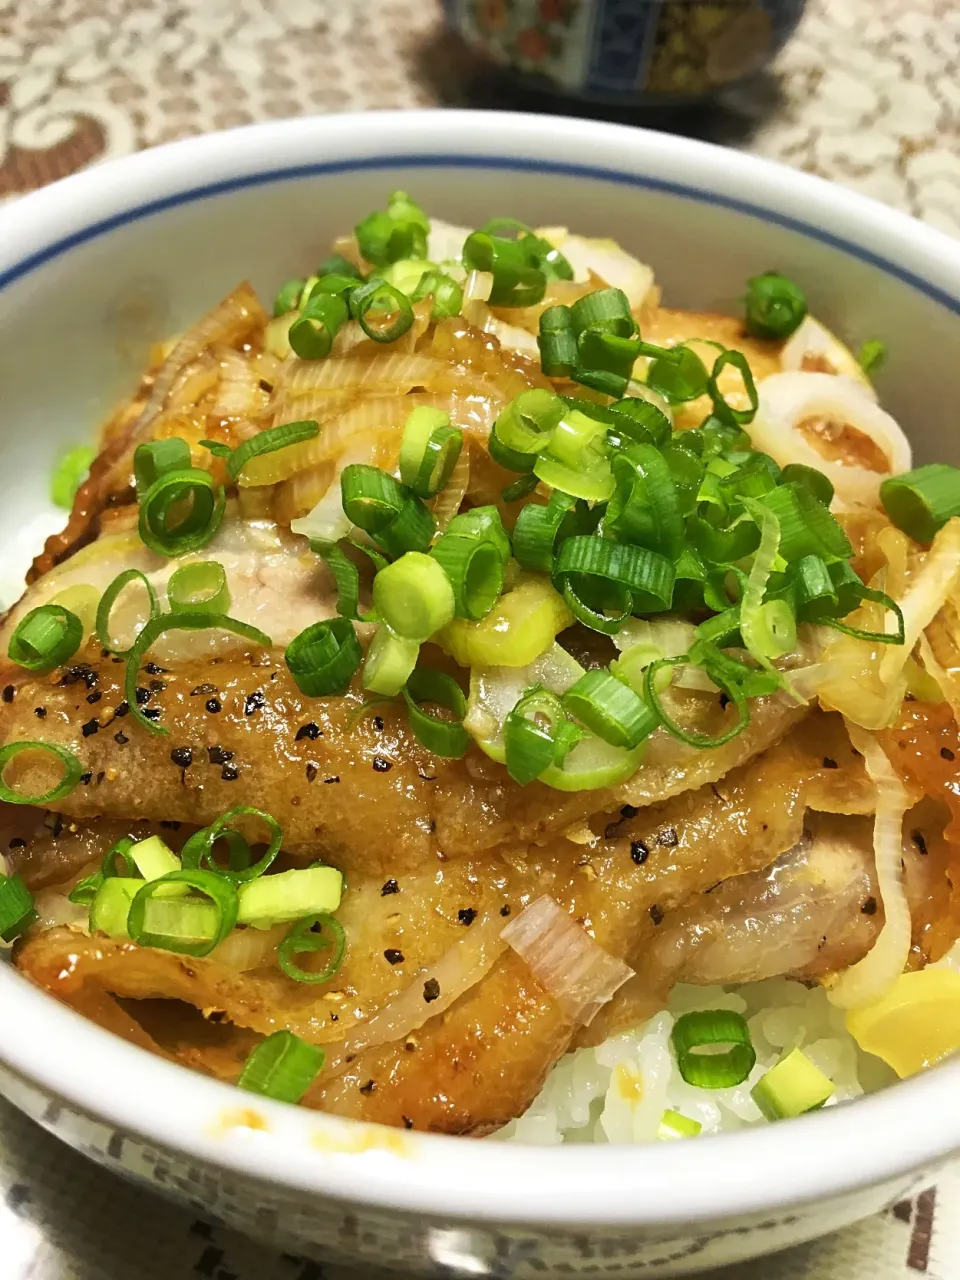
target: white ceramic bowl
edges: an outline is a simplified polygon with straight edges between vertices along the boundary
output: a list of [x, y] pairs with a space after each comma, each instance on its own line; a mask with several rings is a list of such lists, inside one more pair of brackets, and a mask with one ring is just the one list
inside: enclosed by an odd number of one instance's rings
[[[426, 112], [305, 119], [198, 138], [104, 165], [0, 209], [0, 527], [8, 571], [19, 574], [50, 516], [46, 482], [56, 450], [87, 435], [119, 394], [132, 389], [147, 343], [191, 321], [245, 275], [268, 298], [281, 281], [319, 260], [332, 236], [402, 185], [440, 217], [472, 224], [503, 213], [614, 237], [652, 264], [671, 304], [734, 310], [747, 276], [774, 266], [803, 282], [815, 314], [852, 337], [882, 337], [892, 352], [879, 386], [887, 404], [913, 434], [917, 453], [960, 462], [955, 420], [960, 389], [960, 245], [906, 217], [813, 178], [743, 155], [664, 135], [587, 122], [492, 114]], [[261, 1102], [143, 1053], [79, 1018], [0, 964], [0, 1087], [18, 1106], [96, 1159], [244, 1230], [300, 1253], [405, 1267], [427, 1274], [531, 1277], [547, 1274], [668, 1276], [784, 1247], [863, 1217], [917, 1186], [960, 1146], [960, 1061], [856, 1103], [783, 1124], [683, 1144], [542, 1149], [391, 1131]]]

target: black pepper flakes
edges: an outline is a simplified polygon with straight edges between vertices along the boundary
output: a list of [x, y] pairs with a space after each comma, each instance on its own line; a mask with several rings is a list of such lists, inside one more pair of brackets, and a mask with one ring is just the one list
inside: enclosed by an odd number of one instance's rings
[[174, 830], [179, 830], [182, 824], [177, 820], [160, 820], [159, 825], [164, 828]]
[[13, 685], [8, 684], [3, 688], [2, 697], [4, 703], [12, 703], [14, 699], [16, 691]]
[[400, 892], [398, 882], [394, 879], [388, 879], [381, 888], [381, 896], [387, 896]]
[[940, 748], [939, 754], [944, 760], [952, 762], [955, 758], [955, 752], [946, 746]]
[[222, 765], [227, 763], [234, 758], [234, 752], [223, 749], [219, 746], [212, 746], [207, 748], [209, 763], [215, 765]]
[[463, 908], [458, 911], [458, 920], [462, 925], [467, 926], [471, 925], [477, 916], [477, 911], [472, 908]]
[[120, 718], [127, 715], [129, 712], [129, 703], [124, 699], [117, 707], [114, 713], [114, 718]]
[[157, 708], [145, 708], [142, 713], [144, 717], [152, 721], [157, 721], [160, 717], [160, 710]]
[[625, 819], [633, 819], [640, 813], [638, 808], [628, 804], [621, 807], [620, 812], [621, 817]]
[[663, 847], [676, 847], [679, 843], [678, 833], [674, 827], [667, 827], [657, 833], [657, 843]]
[[99, 731], [100, 725], [98, 719], [94, 718], [82, 725], [81, 730], [83, 737], [85, 738], [95, 734]]
[[336, 775], [323, 779], [324, 784], [335, 784], [340, 782], [340, 778], [339, 775]]
[[136, 688], [136, 702], [138, 706], [142, 706], [149, 702], [151, 694], [147, 688], [141, 686]]
[[379, 715], [375, 715], [372, 722], [374, 727], [377, 732], [383, 731], [384, 727], [384, 719]]
[[722, 692], [719, 697], [719, 705], [721, 709], [725, 709], [730, 703], [730, 699], [728, 695]]
[[114, 736], [115, 742], [119, 745], [125, 745], [129, 742], [129, 738], [120, 729]]
[[177, 766], [182, 769], [186, 769], [192, 764], [193, 758], [193, 751], [188, 747], [179, 747], [171, 750], [170, 755], [171, 761]]
[[96, 778], [96, 785], [99, 786], [103, 783], [106, 777], [106, 770], [102, 770], [97, 773]]
[[309, 722], [300, 726], [295, 736], [295, 741], [299, 741], [304, 739], [315, 740], [322, 735], [320, 728], [315, 722]]
[[412, 1130], [414, 1126], [413, 1120], [408, 1117], [404, 1115], [401, 1117], [405, 1129]]
[[26, 839], [15, 837], [9, 841], [8, 848], [12, 850], [26, 847]]
[[367, 1097], [374, 1092], [376, 1087], [375, 1083], [372, 1079], [367, 1081], [364, 1085], [359, 1086], [359, 1092]]
[[212, 714], [218, 714], [221, 710], [221, 702], [215, 697], [211, 697], [205, 702], [205, 707], [208, 712]]
[[436, 978], [431, 978], [424, 983], [423, 992], [423, 998], [426, 1003], [432, 1002], [439, 998], [440, 994], [440, 985]]
[[638, 839], [631, 842], [630, 851], [630, 855], [633, 862], [640, 867], [647, 859], [649, 855], [649, 848], [643, 840]]
[[427, 781], [433, 781], [437, 779], [437, 775], [429, 775], [425, 773], [418, 767], [417, 772], [418, 777], [422, 780]]
[[664, 918], [664, 913], [662, 909], [659, 905], [655, 904], [649, 908], [649, 914], [652, 921], [655, 926], [659, 926], [662, 922]]
[[823, 757], [822, 766], [825, 769], [836, 769], [839, 767], [837, 761], [829, 757]]
[[100, 691], [94, 691], [86, 696], [87, 703], [92, 705], [97, 703], [101, 700], [103, 695]]
[[404, 962], [404, 955], [399, 949], [393, 948], [387, 948], [383, 953], [385, 958], [392, 966]]
[[917, 830], [911, 832], [911, 838], [921, 855], [927, 855], [928, 851], [927, 845], [924, 837], [921, 831]]
[[256, 690], [247, 695], [244, 705], [244, 714], [249, 717], [256, 711], [264, 707], [266, 703], [265, 696], [261, 690]]
[[501, 917], [508, 917], [511, 913], [511, 907], [508, 905], [504, 905], [500, 910]]
[[46, 718], [47, 713], [47, 709], [42, 706], [38, 706], [34, 708], [34, 714], [38, 719], [42, 719]]
[[221, 771], [221, 779], [230, 782], [237, 780], [239, 776], [239, 771], [238, 767], [232, 764], [225, 764]]
[[318, 775], [319, 770], [317, 765], [311, 762], [308, 762], [305, 769], [305, 774], [308, 782], [313, 783]]
[[866, 915], [871, 916], [876, 914], [878, 907], [877, 899], [872, 896], [865, 900], [861, 907], [861, 912]]
[[87, 771], [80, 776], [79, 781], [82, 784], [86, 786], [91, 782], [93, 776], [92, 771]]
[[382, 773], [387, 772], [392, 769], [394, 763], [381, 756], [374, 756], [372, 763], [374, 771]]
[[156, 679], [152, 679], [149, 683], [149, 688], [151, 692], [161, 692], [165, 691], [167, 687], [166, 682]]
[[216, 685], [208, 683], [204, 683], [195, 687], [191, 692], [191, 696], [205, 696], [219, 692]]

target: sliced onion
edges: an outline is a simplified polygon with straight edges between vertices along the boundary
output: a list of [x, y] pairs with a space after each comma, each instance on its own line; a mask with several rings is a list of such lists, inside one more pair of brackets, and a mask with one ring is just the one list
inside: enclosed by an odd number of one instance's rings
[[847, 376], [861, 385], [875, 402], [877, 397], [872, 384], [850, 350], [828, 329], [809, 314], [787, 341], [781, 352], [781, 366], [784, 371], [820, 372], [828, 374]]
[[604, 949], [549, 896], [544, 895], [525, 908], [502, 932], [501, 937], [525, 962], [538, 982], [559, 1004], [568, 1018], [576, 1025], [588, 1025], [599, 1010], [635, 972]]
[[888, 685], [901, 673], [921, 634], [932, 621], [960, 582], [960, 518], [953, 518], [937, 534], [928, 553], [924, 557], [922, 567], [899, 602], [904, 617], [905, 643], [901, 646], [888, 646], [880, 665], [880, 679]]
[[457, 514], [469, 486], [471, 461], [469, 446], [465, 446], [461, 451], [447, 484], [439, 493], [433, 503], [432, 512], [438, 533], [443, 533], [453, 517]]
[[[448, 1009], [486, 975], [506, 948], [506, 944], [500, 937], [502, 922], [498, 912], [490, 912], [474, 922], [464, 936], [446, 950], [436, 963], [421, 969], [410, 985], [368, 1021], [357, 1028], [344, 1047], [344, 1055], [351, 1056], [378, 1045], [396, 1042], [419, 1030], [425, 1023]], [[427, 983], [435, 984], [440, 994], [429, 1002], [424, 999], [424, 988]]]
[[471, 233], [469, 229], [431, 218], [428, 236], [426, 257], [429, 261], [440, 264], [461, 261], [464, 242]]
[[290, 928], [288, 922], [263, 930], [249, 927], [236, 929], [211, 953], [211, 958], [234, 971], [246, 972], [275, 964], [277, 948]]
[[937, 684], [945, 699], [952, 709], [956, 721], [960, 724], [960, 688], [952, 674], [945, 669], [936, 658], [926, 634], [921, 634], [919, 641], [919, 654], [925, 670]]
[[268, 396], [259, 385], [260, 376], [254, 360], [235, 350], [226, 349], [219, 352], [220, 380], [213, 412], [225, 418], [252, 418], [263, 412], [268, 402]]
[[828, 997], [833, 1004], [844, 1009], [858, 1008], [878, 1001], [888, 993], [904, 970], [911, 944], [911, 915], [904, 885], [902, 859], [903, 817], [909, 805], [909, 798], [901, 780], [873, 735], [848, 720], [846, 724], [852, 745], [863, 757], [868, 775], [878, 789], [874, 829], [874, 847], [878, 891], [884, 907], [884, 923], [874, 945], [864, 958], [839, 975], [827, 988]]
[[334, 543], [347, 536], [353, 527], [352, 522], [343, 510], [340, 482], [340, 475], [344, 467], [351, 464], [372, 464], [376, 456], [376, 442], [370, 435], [355, 444], [352, 450], [344, 454], [331, 478], [329, 487], [324, 495], [307, 516], [291, 521], [291, 532], [322, 543]]
[[545, 237], [564, 254], [573, 269], [576, 281], [587, 281], [592, 273], [607, 285], [619, 288], [626, 294], [632, 310], [640, 310], [654, 285], [653, 269], [626, 252], [614, 240], [605, 238], [595, 239], [566, 234], [563, 228], [547, 228]]
[[[782, 466], [792, 463], [801, 463], [818, 469], [829, 477], [842, 504], [878, 505], [879, 485], [887, 475], [909, 470], [911, 466], [911, 447], [896, 421], [871, 400], [861, 384], [842, 376], [813, 372], [784, 372], [764, 378], [759, 384], [759, 410], [749, 429], [755, 447], [768, 453]], [[825, 420], [853, 428], [869, 438], [886, 459], [887, 472], [881, 473], [856, 464], [827, 460], [809, 441], [799, 427], [812, 420]]]
[[330, 393], [352, 389], [365, 392], [394, 393], [404, 392], [416, 386], [426, 386], [449, 368], [444, 362], [425, 356], [408, 353], [391, 353], [364, 359], [357, 356], [313, 361], [291, 360], [285, 370], [281, 388], [285, 396], [294, 397], [321, 391]]
[[155, 377], [149, 398], [132, 429], [131, 442], [135, 443], [145, 435], [149, 427], [164, 405], [177, 377], [186, 366], [214, 344], [233, 346], [245, 335], [265, 324], [268, 318], [250, 284], [244, 283], [227, 296], [221, 303], [178, 339], [164, 360]]
[[41, 932], [62, 926], [87, 932], [89, 923], [89, 908], [72, 902], [66, 895], [52, 890], [37, 893], [34, 902], [34, 909], [37, 913], [38, 919], [36, 926]]

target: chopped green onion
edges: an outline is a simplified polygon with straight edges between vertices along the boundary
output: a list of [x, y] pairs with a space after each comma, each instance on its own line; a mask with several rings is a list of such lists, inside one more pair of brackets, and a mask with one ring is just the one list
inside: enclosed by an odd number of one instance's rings
[[827, 565], [818, 555], [808, 555], [789, 566], [788, 579], [793, 595], [797, 618], [802, 622], [816, 622], [850, 610], [840, 610], [837, 591]]
[[413, 324], [414, 316], [410, 298], [382, 280], [373, 279], [353, 290], [350, 299], [350, 310], [364, 332], [371, 339], [380, 343], [389, 343], [395, 341], [408, 331]]
[[659, 1140], [666, 1141], [684, 1139], [698, 1136], [702, 1130], [702, 1124], [674, 1110], [666, 1109], [662, 1115], [657, 1135]]
[[270, 1034], [248, 1057], [237, 1083], [238, 1088], [276, 1101], [295, 1104], [301, 1101], [322, 1070], [325, 1058], [323, 1050], [304, 1041], [287, 1029]]
[[307, 305], [313, 299], [323, 294], [339, 295], [346, 301], [346, 297], [355, 289], [360, 281], [356, 274], [343, 273], [338, 271], [324, 274], [317, 279], [310, 290], [306, 300]]
[[814, 497], [825, 506], [829, 506], [833, 499], [834, 493], [834, 486], [828, 477], [822, 472], [814, 468], [801, 464], [790, 463], [782, 469], [779, 479], [779, 484], [790, 484], [797, 483], [807, 488]]
[[529, 502], [520, 512], [513, 532], [513, 549], [517, 560], [523, 568], [549, 573], [553, 571], [555, 546], [562, 524], [574, 506], [574, 500], [562, 491], [554, 490], [546, 506]]
[[761, 529], [761, 540], [753, 561], [741, 601], [740, 618], [740, 632], [745, 646], [750, 654], [769, 672], [774, 673], [771, 660], [789, 650], [780, 647], [782, 642], [788, 640], [791, 648], [796, 639], [796, 627], [790, 607], [783, 601], [763, 602], [768, 580], [777, 557], [780, 540], [780, 526], [776, 515], [760, 501], [745, 497], [740, 500]]
[[273, 874], [239, 886], [238, 923], [268, 929], [275, 924], [292, 922], [305, 916], [335, 911], [339, 908], [343, 887], [343, 876], [336, 868], [319, 864], [306, 868]]
[[165, 633], [172, 630], [194, 630], [221, 629], [240, 636], [261, 647], [269, 648], [272, 643], [269, 637], [257, 628], [223, 614], [198, 612], [172, 613], [153, 618], [146, 624], [127, 655], [124, 693], [131, 715], [148, 732], [167, 736], [169, 730], [144, 715], [137, 698], [137, 681], [140, 667], [150, 647]]
[[38, 919], [34, 906], [33, 896], [20, 876], [16, 874], [9, 876], [0, 875], [0, 940], [10, 943]]
[[363, 279], [362, 273], [356, 265], [341, 255], [333, 254], [323, 260], [316, 270], [317, 277], [321, 278], [333, 274], [350, 277], [355, 281], [359, 281]]
[[90, 906], [93, 902], [104, 881], [103, 873], [99, 870], [89, 875], [81, 878], [68, 893], [68, 900], [77, 905]]
[[575, 381], [604, 395], [617, 399], [625, 395], [629, 385], [629, 379], [623, 375], [605, 370], [591, 369], [585, 369], [578, 366], [572, 376]]
[[461, 313], [463, 302], [463, 292], [459, 283], [446, 273], [428, 269], [420, 278], [419, 282], [409, 295], [412, 302], [419, 301], [428, 296], [432, 296], [431, 320], [436, 321], [456, 316]]
[[284, 654], [285, 662], [299, 689], [309, 698], [345, 693], [362, 660], [362, 651], [352, 621], [341, 616], [309, 625], [288, 643]]
[[548, 308], [540, 315], [538, 343], [542, 370], [549, 378], [571, 377], [578, 365], [577, 335], [574, 331], [569, 308], [560, 304]]
[[137, 867], [131, 852], [136, 842], [130, 837], [123, 837], [106, 852], [101, 863], [100, 873], [103, 879], [127, 877], [136, 877]]
[[201, 447], [206, 448], [213, 456], [222, 459], [228, 459], [234, 451], [232, 447], [224, 442], [204, 439], [199, 442]]
[[503, 217], [491, 219], [481, 228], [482, 232], [491, 235], [498, 235], [505, 231], [515, 231], [519, 233], [516, 239], [532, 263], [544, 272], [547, 279], [573, 280], [573, 268], [563, 254], [544, 238], [536, 235], [531, 227], [517, 219]]
[[580, 333], [577, 343], [577, 381], [583, 370], [600, 371], [614, 374], [629, 381], [642, 345], [637, 339], [618, 336], [612, 333], [589, 328]]
[[[277, 960], [280, 968], [290, 978], [298, 982], [315, 985], [329, 981], [337, 972], [342, 965], [346, 944], [345, 934], [342, 925], [330, 913], [317, 913], [293, 925], [278, 947]], [[296, 963], [295, 957], [305, 953], [314, 953], [320, 951], [332, 951], [331, 957], [322, 970], [304, 969]]]
[[299, 315], [289, 327], [287, 335], [290, 346], [296, 355], [305, 360], [317, 360], [325, 358], [330, 352], [336, 335], [348, 317], [348, 305], [340, 294], [323, 291], [317, 292], [317, 285]]
[[[466, 712], [466, 700], [460, 687], [453, 678], [445, 673], [426, 669], [414, 670], [403, 691], [412, 729], [419, 742], [435, 755], [446, 758], [460, 759], [469, 748], [470, 740], [463, 723]], [[432, 715], [423, 710], [421, 703], [435, 703], [449, 711], [455, 717], [451, 720]]]
[[620, 288], [607, 287], [593, 292], [577, 300], [570, 308], [570, 318], [574, 332], [578, 338], [585, 330], [589, 329], [623, 338], [631, 338], [636, 331], [636, 322], [631, 312], [628, 298]]
[[660, 356], [652, 361], [647, 373], [646, 384], [674, 403], [681, 403], [697, 399], [708, 390], [709, 374], [700, 357], [689, 347], [682, 345], [671, 349], [671, 356]]
[[83, 642], [83, 624], [76, 615], [61, 605], [49, 603], [30, 610], [20, 621], [11, 636], [8, 647], [8, 657], [16, 664], [39, 674], [45, 674], [68, 661]]
[[[57, 745], [36, 741], [19, 741], [6, 744], [0, 751], [0, 800], [8, 803], [40, 806], [47, 806], [65, 797], [74, 789], [83, 773], [83, 765], [71, 752]], [[11, 787], [4, 777], [4, 773], [13, 760], [23, 753], [33, 751], [44, 753], [53, 757], [62, 767], [63, 771], [60, 781], [47, 791], [33, 795], [25, 794]]]
[[886, 344], [881, 340], [866, 340], [862, 345], [857, 355], [857, 361], [864, 373], [871, 377], [878, 372], [886, 361], [888, 353]]
[[273, 316], [278, 317], [296, 309], [305, 283], [304, 279], [290, 279], [282, 286], [276, 295], [273, 306]]
[[[622, 437], [626, 435], [636, 443], [652, 443], [661, 448], [671, 438], [672, 430], [670, 420], [657, 405], [639, 397], [627, 397], [608, 406], [606, 412], [613, 415], [614, 432]], [[694, 433], [687, 431], [678, 434], [678, 439], [685, 439]]]
[[424, 211], [404, 191], [395, 191], [389, 198], [386, 212], [377, 212], [370, 215], [355, 227], [355, 233], [360, 251], [364, 258], [375, 265], [384, 266], [405, 258], [425, 258], [430, 223]]
[[751, 1095], [764, 1116], [769, 1121], [795, 1117], [823, 1106], [835, 1091], [832, 1081], [798, 1048], [794, 1048], [762, 1076], [751, 1091]]
[[523, 247], [523, 242], [476, 231], [466, 238], [462, 253], [462, 262], [466, 269], [492, 273], [493, 281], [489, 301], [492, 306], [523, 307], [534, 305], [543, 298], [546, 288], [546, 275]]
[[677, 489], [667, 463], [661, 451], [651, 445], [636, 444], [615, 454], [612, 467], [616, 488], [607, 509], [607, 522], [624, 540], [662, 553], [672, 559], [680, 555], [684, 541], [684, 526]]
[[418, 406], [408, 416], [403, 432], [399, 462], [401, 480], [420, 498], [432, 497], [446, 486], [462, 450], [463, 442], [462, 431], [450, 425], [449, 415], [441, 410], [426, 406]]
[[499, 442], [507, 449], [524, 454], [537, 454], [547, 447], [560, 421], [568, 411], [565, 402], [554, 393], [545, 389], [536, 388], [523, 392], [512, 400], [497, 418], [493, 429]]
[[131, 903], [146, 882], [138, 878], [111, 877], [101, 882], [90, 904], [89, 925], [91, 933], [104, 933], [111, 937], [130, 938], [128, 923]]
[[399, 637], [419, 643], [425, 641], [453, 618], [456, 606], [456, 596], [450, 579], [441, 564], [430, 555], [411, 551], [381, 570], [375, 577], [373, 587], [373, 604], [376, 612]]
[[750, 279], [745, 302], [747, 331], [753, 336], [770, 339], [784, 339], [790, 336], [800, 325], [807, 313], [807, 302], [804, 294], [793, 281], [777, 272], [768, 271]]
[[406, 551], [426, 552], [434, 532], [433, 518], [420, 499], [385, 472], [368, 464], [349, 464], [341, 472], [341, 498], [343, 509], [349, 520], [367, 533], [391, 555], [400, 556]]
[[213, 537], [223, 517], [225, 506], [225, 494], [223, 488], [216, 485], [211, 473], [198, 468], [166, 471], [140, 498], [139, 533], [141, 540], [152, 550], [161, 555], [175, 557], [198, 550]]
[[364, 689], [389, 698], [399, 694], [415, 667], [420, 653], [420, 642], [396, 635], [387, 624], [383, 623], [378, 629], [368, 649], [362, 672], [362, 682]]
[[708, 675], [721, 689], [735, 706], [738, 714], [737, 722], [719, 735], [712, 736], [686, 729], [670, 716], [661, 700], [660, 672], [676, 666], [687, 665], [692, 661], [688, 656], [655, 660], [647, 667], [644, 678], [644, 694], [646, 702], [653, 710], [661, 724], [672, 736], [689, 746], [702, 750], [719, 748], [740, 734], [749, 725], [749, 709], [741, 683], [728, 679], [726, 665], [717, 662], [703, 663]]
[[161, 608], [155, 591], [149, 579], [137, 569], [128, 569], [119, 574], [108, 586], [101, 597], [96, 614], [96, 629], [97, 637], [103, 647], [109, 650], [117, 656], [126, 656], [132, 651], [133, 645], [121, 650], [111, 638], [110, 629], [110, 617], [115, 603], [126, 587], [136, 581], [141, 583], [146, 590], [149, 604], [149, 611], [147, 622], [153, 621], [160, 616]]
[[500, 494], [504, 502], [511, 503], [521, 500], [527, 497], [536, 489], [540, 479], [532, 473], [521, 476], [503, 489]]
[[835, 619], [823, 619], [826, 623], [835, 629], [856, 638], [878, 643], [900, 645], [905, 644], [905, 623], [902, 611], [898, 603], [883, 592], [863, 587], [859, 588], [859, 599], [873, 602], [882, 605], [884, 609], [894, 614], [898, 628], [893, 632], [876, 632], [852, 627]]
[[504, 528], [500, 513], [494, 505], [485, 505], [459, 513], [450, 520], [446, 530], [447, 534], [479, 539], [493, 543], [497, 548], [505, 566], [511, 555], [511, 541]]
[[[311, 549], [324, 560], [334, 577], [338, 591], [338, 601], [337, 610], [340, 615], [353, 621], [370, 621], [375, 619], [371, 612], [361, 613], [359, 609], [360, 579], [360, 572], [357, 566], [338, 543], [311, 542]], [[362, 550], [377, 562], [388, 563], [369, 547], [356, 547], [356, 544], [348, 543], [358, 550]]]
[[937, 463], [923, 466], [906, 473], [886, 479], [880, 487], [881, 501], [892, 522], [916, 541], [928, 544], [948, 520], [960, 514], [960, 470], [952, 466]]
[[527, 691], [507, 715], [504, 726], [505, 763], [509, 776], [520, 785], [526, 785], [536, 779], [550, 766], [561, 766], [565, 757], [582, 735], [582, 731], [569, 721], [559, 698], [538, 684]]
[[172, 610], [179, 612], [198, 610], [219, 613], [227, 613], [232, 603], [224, 566], [216, 561], [203, 561], [184, 565], [176, 569], [168, 581], [167, 590], [168, 599]]
[[[126, 852], [143, 881], [152, 881], [165, 875], [182, 869], [181, 861], [158, 836], [152, 836], [132, 844]], [[110, 851], [115, 855], [119, 850]]]
[[[282, 845], [282, 828], [273, 816], [259, 809], [247, 806], [236, 806], [227, 811], [211, 824], [190, 836], [182, 850], [182, 865], [189, 870], [206, 870], [239, 884], [251, 882], [263, 875], [275, 861]], [[251, 866], [251, 854], [247, 841], [229, 825], [236, 819], [243, 817], [255, 818], [267, 827], [269, 834], [267, 849], [259, 860]], [[219, 839], [226, 839], [230, 853], [230, 865], [225, 868], [215, 860], [213, 850]]]
[[136, 491], [139, 501], [153, 487], [162, 476], [170, 472], [187, 470], [191, 468], [191, 451], [186, 441], [178, 437], [172, 437], [139, 444], [134, 453], [134, 470]]
[[[716, 1009], [686, 1013], [677, 1018], [672, 1030], [671, 1039], [681, 1075], [686, 1083], [702, 1088], [717, 1089], [733, 1087], [747, 1079], [756, 1061], [756, 1057], [747, 1024], [741, 1015], [732, 1011]], [[723, 1045], [729, 1046], [725, 1052], [699, 1052]]]
[[231, 479], [236, 480], [246, 464], [253, 458], [262, 456], [317, 437], [320, 429], [316, 421], [309, 420], [284, 424], [264, 430], [246, 440], [232, 452], [227, 462], [227, 470]]
[[[199, 870], [178, 870], [147, 882], [136, 894], [131, 902], [127, 924], [130, 937], [140, 945], [198, 957], [207, 955], [228, 936], [236, 924], [239, 902], [237, 891], [233, 884], [221, 875]], [[191, 898], [165, 896], [164, 891], [171, 885], [183, 885], [203, 895], [204, 901]]]
[[443, 569], [452, 584], [454, 599], [454, 616], [478, 621], [488, 614], [503, 591], [504, 581], [504, 562], [499, 548], [492, 541], [445, 532], [436, 543], [430, 553]]
[[[713, 416], [716, 421], [732, 426], [741, 426], [752, 421], [756, 414], [759, 404], [759, 398], [752, 372], [746, 358], [740, 351], [726, 350], [718, 357], [708, 380], [707, 389], [713, 404]], [[727, 401], [718, 384], [719, 375], [727, 365], [733, 367], [740, 373], [744, 389], [748, 397], [750, 407], [742, 410], [734, 409]]]
[[57, 463], [50, 481], [50, 497], [53, 504], [68, 511], [72, 508], [76, 493], [87, 476], [96, 451], [93, 447], [84, 445], [73, 448], [63, 455]]
[[[562, 542], [556, 561], [554, 574], [563, 587], [564, 599], [575, 616], [588, 627], [611, 635], [618, 631], [634, 608], [645, 610], [670, 607], [675, 579], [674, 565], [665, 557], [646, 548], [620, 544], [598, 537], [573, 536]], [[597, 589], [606, 589], [618, 613], [611, 617], [583, 596], [592, 589], [594, 601]]]
[[818, 555], [829, 563], [838, 560], [849, 560], [853, 553], [853, 549], [842, 528], [825, 505], [816, 499], [805, 485], [794, 482], [781, 484], [763, 496], [763, 505], [777, 517], [780, 530], [779, 554], [789, 563], [811, 554]]
[[658, 727], [659, 720], [639, 694], [604, 668], [586, 671], [562, 697], [563, 708], [599, 737], [614, 746], [631, 749], [639, 745]]

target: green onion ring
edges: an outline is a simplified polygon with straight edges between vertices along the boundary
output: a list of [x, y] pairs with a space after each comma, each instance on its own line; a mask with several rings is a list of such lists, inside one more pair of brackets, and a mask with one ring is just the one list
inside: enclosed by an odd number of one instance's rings
[[[306, 918], [294, 924], [280, 943], [277, 952], [277, 960], [280, 968], [290, 978], [298, 982], [314, 985], [329, 982], [343, 964], [346, 945], [346, 937], [342, 926], [335, 917], [327, 913], [321, 913], [315, 916]], [[326, 967], [320, 971], [305, 970], [295, 963], [295, 955], [333, 949], [333, 953]], [[312, 932], [318, 924], [322, 928], [320, 933]]]
[[68, 661], [82, 644], [84, 628], [80, 618], [62, 605], [49, 603], [30, 610], [21, 620], [11, 636], [8, 647], [8, 657], [16, 664], [39, 674], [45, 674]]
[[[267, 871], [279, 854], [282, 842], [282, 828], [272, 815], [254, 807], [237, 806], [227, 811], [208, 826], [193, 834], [184, 845], [182, 855], [184, 869], [206, 870], [239, 884], [257, 879]], [[229, 826], [232, 819], [248, 815], [258, 819], [269, 829], [270, 837], [266, 851], [259, 860], [251, 865], [250, 845], [242, 835]], [[229, 866], [223, 869], [213, 857], [213, 850], [219, 838], [227, 839], [230, 856]]]
[[101, 646], [117, 656], [123, 657], [132, 653], [133, 645], [125, 649], [118, 648], [111, 638], [109, 626], [110, 616], [117, 598], [128, 585], [138, 579], [146, 589], [149, 601], [149, 612], [148, 623], [159, 617], [161, 613], [161, 608], [155, 591], [150, 581], [140, 570], [128, 569], [119, 574], [108, 586], [101, 597], [96, 614], [96, 633]]
[[231, 479], [237, 479], [244, 466], [253, 458], [274, 452], [287, 447], [317, 437], [320, 431], [319, 424], [311, 419], [284, 424], [264, 430], [246, 440], [233, 451], [227, 461], [227, 471]]
[[[239, 906], [239, 900], [236, 888], [226, 877], [206, 871], [188, 869], [170, 872], [146, 883], [132, 899], [127, 924], [129, 935], [139, 945], [197, 957], [207, 956], [231, 933], [236, 923]], [[145, 926], [149, 905], [163, 887], [172, 884], [185, 884], [210, 899], [216, 911], [215, 919], [216, 927], [212, 934], [192, 942], [174, 935], [148, 931]], [[193, 906], [193, 900], [179, 897], [165, 900], [172, 912]]]
[[[20, 741], [8, 744], [0, 750], [0, 800], [13, 804], [45, 806], [62, 799], [74, 789], [84, 772], [83, 765], [71, 752], [57, 745], [36, 741]], [[12, 789], [4, 780], [3, 775], [10, 762], [23, 752], [33, 750], [49, 753], [63, 765], [64, 773], [59, 783], [48, 792], [32, 796], [22, 794]]]
[[[466, 700], [460, 687], [449, 674], [427, 669], [418, 669], [413, 672], [402, 691], [408, 710], [411, 727], [420, 743], [435, 755], [445, 758], [458, 759], [465, 755], [470, 745], [470, 738], [462, 722], [466, 712]], [[456, 721], [449, 721], [429, 714], [421, 709], [420, 702], [434, 702], [444, 707], [456, 717]]]

